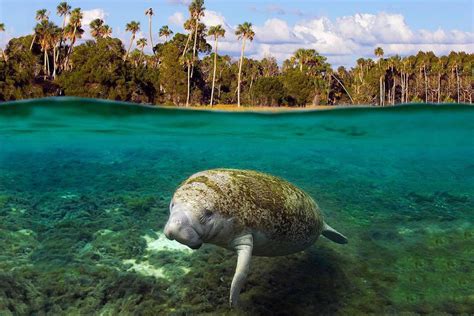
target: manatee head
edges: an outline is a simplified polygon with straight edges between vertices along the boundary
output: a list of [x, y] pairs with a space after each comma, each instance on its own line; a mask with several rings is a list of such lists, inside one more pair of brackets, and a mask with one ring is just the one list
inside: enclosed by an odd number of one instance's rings
[[193, 249], [197, 249], [201, 247], [203, 243], [211, 243], [225, 246], [232, 239], [234, 230], [233, 219], [223, 216], [219, 211], [218, 202], [221, 197], [204, 183], [200, 182], [191, 182], [183, 185], [176, 191], [170, 204], [170, 213], [169, 218], [164, 229], [164, 233], [167, 238], [171, 240], [175, 240]]

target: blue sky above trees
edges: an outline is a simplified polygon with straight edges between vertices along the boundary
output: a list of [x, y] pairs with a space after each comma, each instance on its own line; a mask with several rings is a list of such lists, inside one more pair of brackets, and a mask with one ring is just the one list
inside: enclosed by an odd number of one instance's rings
[[[351, 66], [358, 57], [371, 57], [375, 46], [381, 46], [387, 55], [399, 54], [403, 55], [415, 53], [420, 50], [430, 50], [438, 54], [445, 54], [452, 50], [459, 51], [474, 52], [474, 23], [472, 13], [474, 9], [474, 2], [470, 0], [439, 1], [419, 1], [407, 0], [387, 1], [293, 0], [295, 1], [205, 0], [207, 11], [203, 22], [209, 25], [222, 24], [227, 31], [226, 36], [220, 45], [221, 52], [236, 56], [240, 53], [240, 45], [232, 34], [236, 25], [245, 21], [253, 22], [256, 34], [255, 41], [248, 46], [248, 56], [258, 58], [273, 54], [280, 62], [289, 56], [299, 47], [313, 48], [328, 57], [328, 61], [335, 65]], [[182, 24], [188, 15], [187, 8], [188, 0], [162, 0], [158, 1], [140, 0], [76, 0], [67, 2], [73, 7], [80, 7], [84, 12], [84, 26], [96, 17], [103, 18], [113, 29], [113, 35], [127, 41], [130, 35], [125, 32], [125, 24], [132, 20], [141, 21], [142, 31], [136, 38], [147, 37], [147, 18], [144, 14], [145, 9], [152, 7], [155, 13], [153, 21], [155, 38], [161, 25], [167, 24], [174, 32], [183, 32]], [[56, 14], [56, 5], [61, 1], [0, 0], [0, 22], [5, 23], [7, 31], [0, 35], [0, 46], [4, 47], [9, 38], [31, 33], [35, 23], [34, 17], [37, 9], [45, 8], [49, 10], [51, 19], [59, 25], [61, 20]]]

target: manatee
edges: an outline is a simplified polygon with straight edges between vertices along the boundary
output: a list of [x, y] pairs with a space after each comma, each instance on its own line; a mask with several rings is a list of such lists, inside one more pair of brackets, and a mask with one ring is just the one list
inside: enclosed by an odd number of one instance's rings
[[225, 169], [214, 169], [196, 173], [184, 181], [175, 192], [170, 204], [170, 215], [163, 232], [168, 239], [177, 241], [193, 249], [199, 249], [203, 243], [209, 243], [237, 252], [237, 263], [230, 290], [229, 302], [232, 307], [237, 305], [240, 292], [249, 271], [251, 256], [283, 256], [301, 251], [312, 245], [321, 235], [339, 244], [347, 243], [347, 238], [325, 223], [321, 212], [317, 204], [309, 195], [286, 180], [267, 174], [249, 170]]

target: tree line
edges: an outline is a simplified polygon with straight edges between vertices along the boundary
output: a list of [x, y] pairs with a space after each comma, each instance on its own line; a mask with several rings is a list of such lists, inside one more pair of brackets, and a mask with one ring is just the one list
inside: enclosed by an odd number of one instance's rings
[[[204, 0], [193, 0], [189, 6], [189, 15], [184, 24], [185, 33], [175, 33], [166, 25], [159, 28], [160, 43], [155, 44], [153, 36], [153, 8], [144, 11], [148, 19], [148, 38], [136, 38], [142, 27], [136, 20], [126, 24], [126, 31], [131, 33], [130, 43], [112, 37], [112, 28], [99, 18], [89, 24], [90, 34], [93, 39], [76, 46], [77, 41], [84, 36], [83, 13], [80, 8], [73, 8], [66, 2], [61, 2], [56, 9], [57, 15], [62, 18], [62, 25], [58, 26], [50, 20], [48, 11], [44, 8], [36, 12], [36, 26], [31, 34], [10, 40], [5, 50], [0, 52], [0, 101], [59, 95], [64, 95], [107, 99], [152, 104], [172, 104], [178, 106], [228, 104], [260, 106], [290, 106], [355, 104], [371, 104], [381, 106], [412, 102], [425, 102], [440, 103], [449, 102], [472, 103], [472, 68], [473, 54], [462, 52], [452, 52], [446, 56], [437, 56], [432, 52], [419, 52], [415, 55], [403, 57], [397, 55], [385, 57], [382, 47], [374, 48], [374, 58], [360, 58], [352, 68], [339, 67], [333, 70], [326, 58], [313, 49], [299, 49], [280, 66], [274, 57], [268, 56], [260, 60], [245, 57], [246, 45], [256, 37], [252, 24], [247, 21], [237, 26], [235, 34], [241, 43], [241, 54], [237, 61], [226, 55], [220, 55], [218, 50], [219, 40], [226, 36], [226, 31], [221, 24], [207, 28], [202, 21], [205, 13]], [[152, 54], [144, 53], [147, 46], [152, 48]], [[0, 32], [5, 31], [5, 25], [0, 22]]]

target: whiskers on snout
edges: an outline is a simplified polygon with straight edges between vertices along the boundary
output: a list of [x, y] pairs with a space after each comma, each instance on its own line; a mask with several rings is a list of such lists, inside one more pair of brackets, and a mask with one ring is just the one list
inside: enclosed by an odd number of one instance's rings
[[197, 231], [192, 227], [192, 223], [186, 215], [186, 214], [180, 212], [176, 214], [172, 214], [169, 220], [164, 229], [164, 233], [167, 238], [171, 240], [175, 240], [182, 244], [186, 245], [192, 249], [197, 249], [201, 247], [203, 242]]

